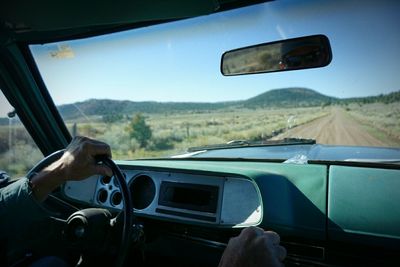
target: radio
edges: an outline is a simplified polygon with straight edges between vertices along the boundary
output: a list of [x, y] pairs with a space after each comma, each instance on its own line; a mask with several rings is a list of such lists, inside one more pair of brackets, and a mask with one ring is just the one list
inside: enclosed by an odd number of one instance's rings
[[196, 219], [210, 221], [216, 221], [216, 214], [218, 205], [219, 187], [215, 186], [198, 184], [180, 183], [166, 181], [161, 182], [157, 212], [173, 215], [181, 216]]

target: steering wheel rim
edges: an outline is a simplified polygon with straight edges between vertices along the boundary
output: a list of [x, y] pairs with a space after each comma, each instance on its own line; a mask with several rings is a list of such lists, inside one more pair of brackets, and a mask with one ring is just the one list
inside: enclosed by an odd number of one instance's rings
[[[114, 176], [118, 181], [122, 196], [123, 203], [123, 207], [122, 212], [123, 218], [122, 239], [121, 237], [120, 247], [118, 251], [117, 256], [116, 266], [123, 266], [129, 245], [130, 231], [133, 224], [133, 208], [131, 199], [131, 194], [127, 184], [124, 176], [118, 166], [110, 158], [101, 156], [96, 158], [97, 163], [101, 163], [100, 162], [109, 167], [112, 171]], [[37, 163], [27, 174], [27, 177], [30, 181], [34, 175], [39, 172], [44, 168], [49, 165], [61, 158], [65, 151], [65, 149], [61, 149], [47, 156]], [[119, 214], [112, 219], [113, 220], [119, 216]]]

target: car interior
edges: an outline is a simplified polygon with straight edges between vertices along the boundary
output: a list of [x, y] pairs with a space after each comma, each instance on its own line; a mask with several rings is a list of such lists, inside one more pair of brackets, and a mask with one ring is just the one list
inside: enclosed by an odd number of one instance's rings
[[[292, 139], [290, 145], [285, 142], [276, 141], [253, 145], [236, 139], [223, 147], [213, 146], [193, 147], [183, 154], [167, 157], [112, 160], [100, 157], [98, 161], [112, 168], [114, 175], [110, 177], [97, 175], [82, 181], [69, 181], [53, 192], [43, 204], [49, 213], [49, 220], [35, 240], [30, 240], [31, 255], [58, 255], [73, 266], [218, 266], [220, 258], [230, 239], [250, 225], [277, 232], [281, 238], [281, 243], [287, 250], [286, 266], [398, 266], [400, 251], [400, 166], [400, 149], [396, 147], [385, 148], [333, 146], [320, 145], [309, 139]], [[66, 2], [13, 0], [0, 3], [0, 89], [43, 155], [43, 159], [30, 169], [25, 176], [30, 177], [59, 158], [74, 135], [58, 110], [29, 46], [95, 37], [115, 33], [217, 14], [275, 2], [255, 0], [119, 1], [80, 1]], [[337, 59], [329, 34], [321, 32], [260, 44], [243, 45], [220, 54], [221, 72], [216, 74], [228, 79], [247, 74], [274, 75], [279, 72], [295, 73], [311, 68], [324, 68]], [[285, 47], [285, 54], [267, 64], [260, 53], [273, 53]], [[287, 160], [305, 152], [309, 153], [306, 164], [299, 158]], [[25, 266], [15, 262], [0, 262], [6, 266]]]

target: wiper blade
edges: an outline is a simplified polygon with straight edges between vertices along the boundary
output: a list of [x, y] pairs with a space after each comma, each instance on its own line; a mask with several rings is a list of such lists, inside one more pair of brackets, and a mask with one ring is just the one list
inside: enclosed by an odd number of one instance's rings
[[309, 144], [311, 145], [316, 144], [316, 140], [314, 139], [290, 138], [286, 138], [279, 140], [263, 140], [259, 141], [237, 140], [233, 140], [228, 142], [224, 144], [218, 144], [195, 147], [188, 148], [187, 152], [193, 152], [207, 150], [229, 149], [230, 148], [250, 147], [269, 146], [275, 146], [290, 145]]

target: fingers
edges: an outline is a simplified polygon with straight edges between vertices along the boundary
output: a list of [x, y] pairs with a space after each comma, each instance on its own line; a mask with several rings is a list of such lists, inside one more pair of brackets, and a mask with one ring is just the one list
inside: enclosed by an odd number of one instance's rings
[[280, 261], [282, 262], [286, 257], [287, 256], [287, 252], [285, 248], [283, 246], [277, 245], [276, 248], [276, 254], [279, 260]]
[[287, 252], [285, 248], [284, 247], [279, 245], [280, 243], [280, 237], [276, 232], [270, 231], [266, 231], [264, 234], [265, 238], [266, 236], [266, 241], [269, 245], [269, 247], [273, 247], [275, 250], [275, 254], [278, 259], [278, 260], [282, 262], [286, 257], [287, 256]]
[[253, 226], [251, 227], [250, 227], [243, 229], [240, 235], [241, 236], [246, 239], [251, 239], [264, 234], [264, 230], [263, 229], [258, 227]]
[[61, 159], [64, 163], [63, 165], [65, 169], [66, 177], [67, 180], [81, 180], [93, 175], [98, 174], [103, 175], [112, 176], [112, 172], [110, 168], [104, 165], [96, 163], [96, 157], [105, 155], [111, 159], [111, 151], [110, 147], [106, 143], [95, 140], [85, 137], [78, 136], [74, 138], [68, 146], [66, 151]]
[[105, 155], [111, 158], [112, 157], [111, 150], [110, 146], [107, 144], [103, 142], [88, 138], [88, 137], [77, 136], [75, 137], [74, 137], [67, 149], [73, 149], [77, 147], [81, 147], [83, 151], [84, 151], [90, 155], [90, 156]]
[[110, 147], [106, 144], [101, 142], [97, 142], [98, 141], [94, 142], [90, 142], [91, 146], [90, 147], [89, 153], [93, 156], [101, 155], [105, 155], [110, 158], [112, 157], [111, 155], [111, 151]]
[[275, 245], [279, 244], [280, 242], [280, 237], [276, 232], [270, 231], [266, 231], [263, 229], [259, 227], [252, 226], [252, 227], [245, 228], [241, 233], [241, 235], [250, 239], [255, 237], [258, 236], [264, 235], [267, 241], [272, 244]]
[[81, 144], [80, 144], [83, 148], [85, 150], [91, 155], [93, 156], [102, 155], [106, 155], [109, 157], [111, 157], [111, 150], [109, 145], [103, 142], [84, 137], [80, 137], [82, 138], [79, 140]]
[[113, 174], [112, 170], [108, 167], [104, 165], [97, 165], [95, 166], [94, 166], [93, 170], [92, 170], [94, 174], [102, 175], [103, 176], [107, 176], [111, 177]]
[[285, 259], [287, 255], [287, 251], [284, 247], [279, 245], [280, 243], [280, 236], [276, 232], [270, 231], [265, 231], [261, 228], [257, 227], [249, 227], [244, 229], [243, 229], [241, 233], [237, 238], [243, 240], [243, 245], [250, 244], [254, 242], [255, 246], [263, 250], [269, 251], [271, 256], [281, 262]]
[[277, 245], [280, 243], [280, 236], [275, 232], [271, 231], [267, 231], [263, 233], [265, 234], [263, 235], [266, 235], [268, 241], [272, 243], [270, 244]]
[[[86, 151], [89, 155], [89, 156], [93, 157], [101, 155], [105, 155], [110, 158], [112, 157], [111, 153], [111, 149], [110, 146], [105, 143], [87, 138], [84, 138], [82, 142], [83, 150], [87, 150]], [[113, 174], [111, 169], [107, 166], [100, 164], [94, 163], [92, 170], [92, 174], [96, 174], [108, 176], [112, 176]]]

